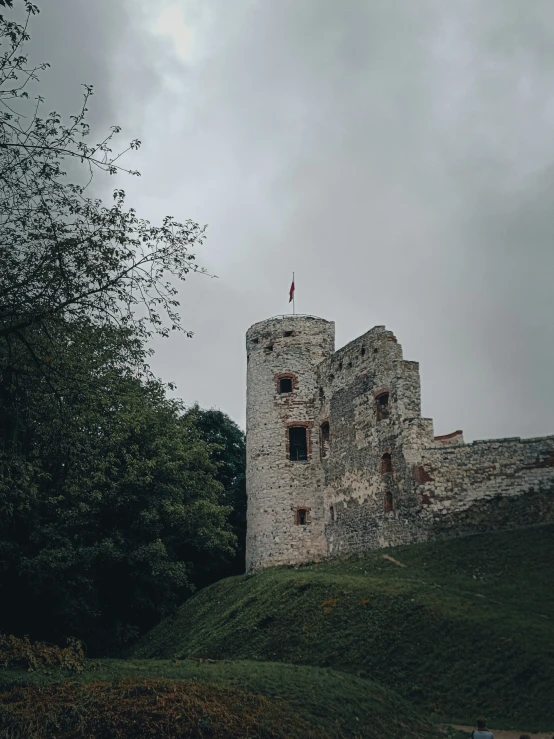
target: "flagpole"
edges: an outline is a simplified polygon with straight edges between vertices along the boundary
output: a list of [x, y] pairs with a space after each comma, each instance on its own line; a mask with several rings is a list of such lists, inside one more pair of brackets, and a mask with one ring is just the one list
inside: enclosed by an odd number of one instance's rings
[[293, 271], [293, 283], [294, 287], [293, 294], [293, 315], [295, 315], [295, 276]]

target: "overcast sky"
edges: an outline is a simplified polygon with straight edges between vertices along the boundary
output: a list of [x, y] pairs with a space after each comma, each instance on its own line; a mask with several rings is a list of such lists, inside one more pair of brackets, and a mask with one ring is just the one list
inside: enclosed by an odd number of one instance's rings
[[42, 12], [31, 28], [33, 54], [53, 65], [43, 76], [49, 109], [76, 110], [83, 82], [96, 85], [90, 118], [99, 132], [115, 123], [124, 127], [121, 142], [140, 137], [144, 147], [126, 162], [143, 173], [139, 180], [123, 176], [105, 183], [105, 187], [123, 186], [140, 215], [156, 222], [165, 214], [208, 224], [208, 237], [197, 260], [219, 279], [194, 276], [181, 291], [182, 323], [196, 334], [156, 341], [152, 367], [186, 402], [221, 408], [244, 426], [245, 368], [244, 333], [252, 323], [287, 311], [292, 270], [296, 272], [297, 310], [336, 321], [337, 348], [376, 325], [387, 325], [403, 346], [405, 359], [420, 361], [424, 416], [434, 417], [436, 435], [463, 428], [467, 439], [554, 434], [554, 201], [554, 2], [548, 0], [241, 0], [41, 0]]

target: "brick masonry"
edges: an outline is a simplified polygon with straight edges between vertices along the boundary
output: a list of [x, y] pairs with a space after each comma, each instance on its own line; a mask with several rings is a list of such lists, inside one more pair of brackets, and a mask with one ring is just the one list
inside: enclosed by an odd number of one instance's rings
[[[464, 443], [462, 431], [435, 438], [432, 419], [421, 418], [419, 364], [403, 359], [401, 346], [392, 332], [379, 325], [335, 353], [334, 349], [334, 324], [316, 317], [286, 316], [257, 323], [247, 331], [247, 569], [309, 561], [336, 554], [395, 545], [546, 520], [554, 516], [554, 436], [531, 439], [514, 438]], [[290, 461], [289, 427], [302, 426], [307, 434], [307, 460]], [[291, 377], [293, 391], [279, 394], [279, 377]], [[329, 438], [322, 449], [321, 425], [328, 422]], [[301, 525], [298, 512], [301, 508], [309, 511]]]

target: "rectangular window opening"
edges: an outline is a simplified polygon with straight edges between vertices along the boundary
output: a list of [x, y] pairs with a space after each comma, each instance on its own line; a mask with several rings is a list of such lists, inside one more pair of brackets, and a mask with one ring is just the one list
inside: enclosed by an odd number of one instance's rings
[[330, 452], [330, 429], [329, 422], [322, 423], [320, 428], [321, 436], [321, 447], [320, 445], [321, 452], [321, 456], [323, 459], [328, 457]]
[[294, 426], [289, 428], [289, 451], [291, 461], [304, 461], [308, 459], [307, 450], [307, 431], [306, 427]]
[[376, 400], [377, 418], [378, 421], [383, 420], [389, 418], [389, 392], [384, 392], [377, 396]]
[[279, 392], [280, 394], [292, 392], [293, 388], [292, 382], [292, 378], [279, 378]]

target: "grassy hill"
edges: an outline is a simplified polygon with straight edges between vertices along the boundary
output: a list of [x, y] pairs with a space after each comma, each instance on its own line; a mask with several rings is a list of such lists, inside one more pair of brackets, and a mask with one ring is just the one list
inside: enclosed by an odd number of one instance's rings
[[554, 729], [554, 571], [554, 526], [549, 525], [367, 553], [306, 566], [271, 568], [255, 575], [230, 578], [203, 590], [141, 640], [132, 653], [134, 659], [210, 658], [216, 660], [255, 660], [323, 667], [370, 679], [397, 692], [428, 713], [461, 723], [471, 723], [477, 714], [485, 713], [491, 725], [546, 730]]
[[[94, 727], [101, 736], [107, 717], [120, 732], [113, 736], [151, 737], [180, 736], [265, 737], [298, 737], [380, 739], [385, 736], [395, 739], [445, 739], [445, 734], [432, 725], [421, 712], [393, 692], [370, 681], [329, 669], [268, 662], [236, 661], [201, 662], [190, 660], [101, 660], [99, 669], [72, 676], [58, 672], [47, 675], [41, 672], [0, 671], [0, 737], [3, 729], [18, 730], [25, 739], [46, 739], [53, 727], [61, 728], [58, 738], [80, 736], [71, 721]], [[28, 733], [26, 720], [35, 727], [39, 716], [45, 725], [45, 733]], [[19, 739], [20, 734], [12, 733], [9, 739]], [[162, 696], [157, 705], [154, 699], [156, 693]], [[455, 731], [446, 736], [455, 737]]]

